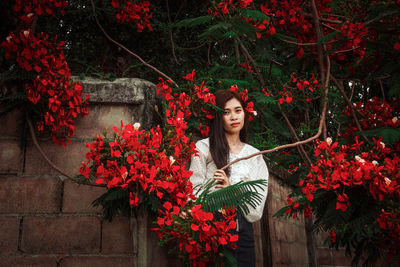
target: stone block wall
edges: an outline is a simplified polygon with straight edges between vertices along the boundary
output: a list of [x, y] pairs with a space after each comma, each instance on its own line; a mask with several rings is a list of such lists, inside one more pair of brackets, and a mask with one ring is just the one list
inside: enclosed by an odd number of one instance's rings
[[[23, 116], [22, 111], [15, 111], [0, 119], [0, 266], [114, 266], [180, 266], [176, 256], [167, 254], [165, 249], [157, 246], [157, 237], [149, 229], [150, 223], [146, 216], [142, 216], [135, 222], [119, 216], [111, 222], [103, 220], [100, 208], [93, 207], [91, 203], [104, 192], [104, 188], [80, 185], [71, 182], [48, 165], [29, 138], [26, 146], [20, 147], [19, 137], [21, 133], [19, 125]], [[156, 101], [154, 84], [138, 79], [118, 79], [113, 82], [97, 80], [88, 78], [83, 81], [85, 93], [91, 93], [90, 114], [77, 121], [75, 135], [67, 147], [54, 145], [46, 135], [38, 136], [39, 143], [49, 159], [71, 176], [76, 175], [87, 151], [84, 143], [105, 131], [111, 132], [111, 126], [119, 126], [122, 119], [124, 123], [140, 122], [145, 129], [151, 127], [155, 120], [153, 109]], [[269, 229], [263, 229], [263, 223], [255, 223], [257, 266], [267, 266], [271, 260], [274, 267], [298, 267], [308, 266], [308, 260], [303, 217], [296, 220], [281, 218], [271, 218], [274, 213], [285, 205], [289, 189], [280, 185], [280, 174], [271, 169], [267, 207]], [[318, 250], [318, 260], [322, 266], [349, 266], [347, 259], [329, 249], [322, 247]], [[262, 245], [268, 231], [270, 236], [272, 259], [262, 258], [266, 249]], [[130, 228], [135, 228], [137, 233], [135, 241], [131, 235]]]

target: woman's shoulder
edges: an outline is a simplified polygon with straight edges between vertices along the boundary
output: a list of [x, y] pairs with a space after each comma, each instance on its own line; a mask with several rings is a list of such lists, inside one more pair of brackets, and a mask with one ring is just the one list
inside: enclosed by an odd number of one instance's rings
[[247, 143], [245, 143], [246, 149], [246, 154], [248, 154], [248, 155], [256, 153], [260, 151], [260, 150]]
[[205, 139], [198, 140], [196, 143], [196, 149], [205, 154], [209, 151], [209, 138], [205, 138]]
[[196, 143], [196, 146], [205, 147], [209, 148], [209, 138], [205, 138], [205, 139], [198, 140]]

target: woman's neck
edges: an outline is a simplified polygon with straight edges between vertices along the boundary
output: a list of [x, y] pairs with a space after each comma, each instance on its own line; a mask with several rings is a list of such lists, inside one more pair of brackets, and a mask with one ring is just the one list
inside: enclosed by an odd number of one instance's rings
[[240, 135], [238, 134], [231, 135], [229, 134], [225, 134], [226, 138], [227, 141], [229, 146], [231, 149], [235, 147], [242, 146], [243, 144], [240, 139]]

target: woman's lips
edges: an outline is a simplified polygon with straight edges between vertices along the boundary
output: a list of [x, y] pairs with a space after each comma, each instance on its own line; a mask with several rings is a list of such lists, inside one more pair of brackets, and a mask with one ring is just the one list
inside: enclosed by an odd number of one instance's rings
[[231, 127], [237, 127], [241, 124], [239, 123], [233, 123], [232, 122]]

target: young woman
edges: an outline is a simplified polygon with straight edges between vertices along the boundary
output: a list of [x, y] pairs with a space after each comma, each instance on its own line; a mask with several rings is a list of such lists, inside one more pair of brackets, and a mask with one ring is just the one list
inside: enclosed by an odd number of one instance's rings
[[[259, 150], [247, 144], [247, 119], [248, 115], [244, 108], [244, 104], [241, 98], [237, 93], [226, 90], [221, 90], [216, 93], [216, 106], [222, 109], [222, 112], [216, 112], [211, 123], [209, 138], [201, 140], [196, 143], [197, 150], [199, 151], [199, 156], [192, 157], [190, 169], [194, 172], [191, 178], [195, 193], [199, 196], [198, 188], [211, 179], [215, 179], [215, 185], [211, 190], [226, 187], [241, 181], [245, 181], [263, 179], [268, 180], [269, 173], [266, 165], [261, 155], [237, 162], [224, 171], [220, 169], [233, 160], [258, 152]], [[234, 252], [239, 266], [255, 266], [255, 260], [254, 239], [252, 223], [258, 220], [262, 217], [264, 205], [267, 195], [267, 185], [262, 189], [259, 190], [263, 197], [261, 203], [255, 208], [249, 206], [250, 212], [243, 217], [238, 216], [237, 223], [237, 229], [239, 237], [236, 250]]]

